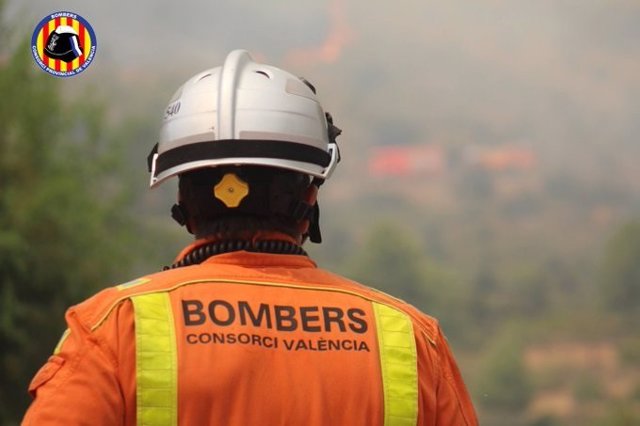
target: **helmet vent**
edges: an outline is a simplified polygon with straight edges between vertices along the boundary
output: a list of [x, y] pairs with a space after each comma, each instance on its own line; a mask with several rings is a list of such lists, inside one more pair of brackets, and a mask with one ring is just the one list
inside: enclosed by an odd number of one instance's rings
[[309, 81], [302, 77], [299, 77], [302, 82], [315, 94], [316, 94], [316, 89], [314, 85], [309, 82]]
[[255, 71], [256, 74], [259, 74], [264, 76], [270, 79], [271, 78], [267, 72], [260, 70]]
[[211, 76], [211, 73], [206, 73], [208, 74], [205, 74], [198, 79], [197, 82], [201, 81], [206, 78]]

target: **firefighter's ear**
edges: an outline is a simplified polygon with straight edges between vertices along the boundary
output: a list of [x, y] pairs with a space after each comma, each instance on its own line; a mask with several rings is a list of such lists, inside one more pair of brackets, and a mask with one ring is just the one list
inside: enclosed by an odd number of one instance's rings
[[305, 195], [304, 193], [303, 199], [305, 203], [311, 206], [315, 205], [317, 201], [318, 190], [319, 190], [318, 186], [312, 183], [309, 186], [306, 190]]

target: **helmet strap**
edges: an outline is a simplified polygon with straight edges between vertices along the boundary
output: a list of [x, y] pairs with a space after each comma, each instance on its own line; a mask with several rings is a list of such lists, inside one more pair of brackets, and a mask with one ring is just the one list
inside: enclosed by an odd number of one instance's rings
[[317, 201], [318, 190], [323, 181], [321, 179], [315, 178], [308, 187], [303, 200], [298, 203], [295, 210], [300, 211], [304, 211], [304, 214], [295, 216], [299, 221], [299, 230], [303, 237], [303, 238], [308, 237], [312, 243], [321, 243], [321, 237], [319, 225], [319, 207]]
[[321, 243], [322, 241], [321, 233], [319, 223], [320, 212], [318, 203], [316, 202], [314, 206], [312, 214], [309, 220], [309, 228], [308, 233], [310, 241], [314, 243]]
[[174, 204], [171, 209], [171, 216], [180, 226], [184, 226], [187, 222], [186, 213], [183, 205], [179, 204]]
[[189, 233], [193, 233], [190, 226], [189, 227], [188, 218], [185, 206], [180, 202], [173, 205], [171, 209], [171, 217], [181, 226], [186, 226]]

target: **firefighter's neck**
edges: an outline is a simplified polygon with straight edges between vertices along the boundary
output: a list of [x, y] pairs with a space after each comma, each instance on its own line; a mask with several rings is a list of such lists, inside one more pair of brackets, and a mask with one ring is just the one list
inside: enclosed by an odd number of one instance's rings
[[198, 244], [228, 241], [249, 241], [254, 242], [270, 240], [278, 240], [293, 243], [298, 245], [302, 245], [303, 241], [302, 235], [293, 236], [283, 232], [275, 231], [258, 231], [254, 232], [236, 232], [232, 234], [201, 234], [196, 232], [194, 244]]

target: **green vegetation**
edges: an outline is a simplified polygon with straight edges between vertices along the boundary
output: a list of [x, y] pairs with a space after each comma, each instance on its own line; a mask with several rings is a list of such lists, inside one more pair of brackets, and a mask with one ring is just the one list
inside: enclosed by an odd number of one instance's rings
[[1, 127], [0, 138], [0, 344], [1, 348], [0, 424], [10, 424], [21, 417], [28, 402], [26, 387], [37, 368], [44, 363], [64, 329], [64, 310], [113, 281], [126, 278], [134, 242], [131, 231], [133, 224], [124, 211], [127, 200], [126, 182], [119, 179], [124, 173], [118, 159], [123, 156], [106, 130], [103, 110], [98, 104], [81, 100], [66, 102], [60, 91], [60, 81], [34, 69], [27, 45], [23, 44], [9, 53], [0, 66], [0, 91], [4, 99], [0, 106]]
[[640, 415], [638, 415], [638, 410], [629, 404], [621, 401], [613, 401], [608, 405], [606, 414], [600, 417], [595, 424], [597, 426], [634, 426], [640, 423]]
[[587, 373], [580, 376], [576, 381], [574, 385], [574, 393], [576, 400], [582, 403], [590, 403], [602, 400], [605, 396], [603, 389], [603, 383], [595, 377]]
[[478, 391], [482, 396], [478, 402], [487, 409], [499, 412], [506, 416], [512, 416], [525, 410], [532, 395], [533, 391], [523, 360], [523, 351], [522, 332], [518, 329], [508, 329], [491, 343], [480, 366], [476, 384]]
[[[409, 238], [403, 229], [388, 223], [384, 223], [373, 228], [364, 245], [366, 249], [357, 254], [352, 262], [350, 275], [359, 280], [402, 299], [415, 301], [421, 304], [423, 309], [432, 304], [430, 300], [437, 299], [437, 294], [427, 294], [430, 288], [424, 284], [431, 281], [433, 274], [424, 262], [422, 251], [415, 240]], [[441, 288], [443, 283], [439, 282], [431, 288]]]
[[602, 298], [606, 308], [612, 311], [629, 314], [640, 315], [640, 221], [636, 221], [627, 224], [617, 231], [607, 245], [599, 282]]

